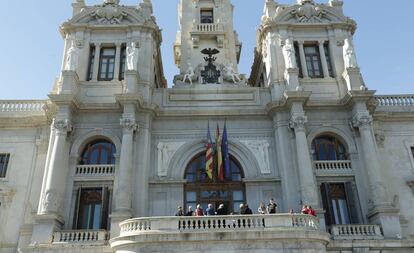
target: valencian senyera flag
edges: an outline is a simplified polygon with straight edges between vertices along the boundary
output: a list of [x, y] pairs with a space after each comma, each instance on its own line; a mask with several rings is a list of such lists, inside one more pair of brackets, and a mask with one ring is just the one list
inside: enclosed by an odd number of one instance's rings
[[223, 161], [222, 152], [222, 136], [221, 138], [219, 127], [217, 123], [216, 140], [216, 145], [217, 163], [217, 172], [218, 178], [220, 181], [224, 181]]
[[207, 141], [206, 148], [206, 167], [205, 169], [208, 177], [211, 179], [213, 178], [213, 143], [211, 137], [209, 125], [208, 123]]
[[230, 167], [229, 152], [228, 143], [227, 130], [226, 123], [225, 121], [224, 127], [222, 139], [222, 146], [223, 160], [223, 164], [224, 170], [221, 175], [219, 172], [219, 179], [223, 181], [224, 181], [224, 179], [229, 177], [230, 175]]

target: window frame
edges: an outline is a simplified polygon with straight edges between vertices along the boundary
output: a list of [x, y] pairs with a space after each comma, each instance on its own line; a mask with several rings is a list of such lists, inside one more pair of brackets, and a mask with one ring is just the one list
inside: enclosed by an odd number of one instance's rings
[[[116, 162], [115, 156], [117, 151], [116, 150], [116, 145], [109, 140], [100, 138], [89, 142], [83, 147], [80, 159], [79, 165], [114, 165]], [[90, 154], [92, 154], [96, 148], [98, 151], [97, 163], [92, 163], [91, 160], [93, 159]], [[103, 154], [101, 151], [105, 149], [107, 152], [106, 163], [102, 163], [101, 155]], [[96, 145], [100, 145], [101, 146], [96, 146]], [[105, 146], [105, 145], [109, 145], [110, 146]]]
[[[239, 170], [240, 168], [240, 173], [236, 173], [232, 170], [229, 177], [223, 182], [212, 180], [201, 181], [201, 174], [205, 173], [200, 170], [196, 171], [195, 176], [194, 173], [189, 173], [190, 166], [198, 159], [203, 159], [205, 156], [205, 151], [194, 156], [191, 160], [187, 165], [185, 171], [184, 179], [187, 180], [184, 186], [183, 197], [185, 209], [187, 212], [188, 206], [192, 206], [194, 211], [197, 204], [202, 204], [208, 202], [212, 202], [213, 206], [218, 205], [218, 204], [222, 202], [229, 213], [231, 212], [235, 213], [240, 210], [234, 210], [234, 203], [238, 203], [246, 202], [246, 187], [243, 181], [245, 177], [244, 172], [240, 164], [234, 157], [230, 155], [230, 166], [232, 166], [232, 162]], [[208, 191], [227, 192], [227, 197], [218, 198], [211, 197], [203, 198], [201, 194]], [[233, 193], [237, 191], [241, 191], [243, 195], [243, 201], [233, 199]], [[195, 201], [188, 202], [187, 197], [187, 192], [195, 192], [196, 196], [196, 200]], [[196, 177], [194, 181], [188, 181], [187, 176], [188, 174], [192, 174]], [[236, 181], [232, 180], [234, 174], [240, 175], [241, 179]], [[200, 163], [205, 166], [205, 161]]]
[[[213, 24], [215, 23], [214, 16], [214, 9], [212, 8], [204, 8], [200, 10], [200, 24]], [[211, 16], [203, 16], [203, 13], [211, 13]], [[212, 21], [210, 22], [205, 22], [207, 21]]]
[[[2, 168], [0, 168], [0, 178], [1, 180], [5, 180], [7, 178], [8, 172], [9, 166], [10, 168], [11, 153], [7, 152], [0, 152], [0, 161], [3, 161]], [[3, 157], [5, 158], [2, 158]]]
[[90, 81], [94, 79], [94, 71], [95, 61], [96, 49], [95, 45], [92, 45], [91, 43], [90, 48], [89, 55], [88, 68], [87, 77], [87, 81]]
[[[112, 46], [109, 46], [101, 48], [100, 54], [99, 65], [98, 77], [98, 81], [110, 81], [114, 80], [115, 76], [116, 55], [116, 47]], [[104, 55], [105, 50], [110, 50], [110, 49], [114, 50], [114, 54], [112, 55]], [[110, 71], [111, 59], [113, 62], [113, 66], [112, 71]], [[103, 66], [105, 60], [106, 67], [105, 72], [103, 72]], [[103, 73], [104, 73], [104, 76], [105, 77], [101, 77]], [[113, 74], [112, 75], [112, 76], [109, 75]]]
[[122, 44], [121, 48], [119, 64], [120, 68], [119, 69], [119, 81], [123, 81], [125, 79], [126, 61], [126, 45], [124, 44]]
[[[318, 78], [324, 78], [323, 69], [322, 64], [321, 53], [319, 49], [319, 46], [315, 44], [304, 44], [304, 49], [305, 61], [306, 63], [308, 76], [313, 79]], [[307, 48], [313, 48], [315, 49], [315, 53], [307, 53]], [[316, 74], [316, 64], [318, 67], [319, 75]], [[309, 60], [308, 62], [308, 57], [312, 57]]]
[[335, 77], [334, 67], [332, 59], [331, 54], [329, 43], [330, 42], [325, 42], [323, 46], [324, 47], [325, 55], [326, 60], [328, 69], [329, 76], [333, 78]]
[[[335, 136], [327, 134], [321, 134], [314, 138], [311, 143], [312, 153], [313, 151], [313, 158], [312, 156], [313, 161], [334, 161], [349, 160], [349, 153], [345, 144], [339, 139]], [[319, 145], [321, 145], [321, 143], [317, 143], [315, 142], [319, 140], [320, 140], [324, 142], [329, 142], [333, 144], [336, 159], [325, 159], [323, 160], [319, 159], [321, 155], [319, 153], [319, 149], [320, 151]], [[343, 149], [343, 152], [341, 152], [341, 149]]]
[[[72, 223], [70, 226], [75, 230], [105, 230], [109, 231], [111, 228], [111, 219], [113, 196], [114, 193], [113, 188], [113, 182], [109, 182], [105, 181], [106, 182], [89, 182], [75, 183], [73, 190], [74, 193], [72, 197], [72, 206], [71, 210]], [[82, 228], [81, 224], [79, 224], [80, 214], [80, 208], [81, 194], [83, 189], [89, 190], [94, 189], [101, 189], [102, 193], [101, 210], [101, 214], [100, 212], [101, 217], [99, 229]], [[107, 194], [105, 199], [105, 192], [108, 193]]]

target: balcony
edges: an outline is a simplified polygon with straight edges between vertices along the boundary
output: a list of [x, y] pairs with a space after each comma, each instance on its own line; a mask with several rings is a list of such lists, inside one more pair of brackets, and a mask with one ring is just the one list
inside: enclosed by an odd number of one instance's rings
[[238, 247], [249, 248], [252, 252], [266, 248], [274, 248], [283, 247], [286, 240], [294, 240], [295, 244], [291, 247], [299, 247], [301, 241], [305, 242], [312, 240], [316, 242], [308, 247], [313, 248], [324, 247], [325, 243], [329, 242], [329, 234], [319, 231], [319, 223], [317, 217], [299, 214], [276, 214], [274, 215], [243, 215], [188, 217], [158, 217], [130, 219], [120, 223], [120, 236], [110, 240], [111, 250], [129, 250], [133, 252], [160, 252], [163, 250], [159, 247], [175, 249], [170, 252], [177, 252], [196, 247], [199, 252], [204, 251], [204, 247], [209, 252], [222, 252], [223, 246], [230, 250], [230, 247]]
[[379, 96], [375, 96], [376, 101], [378, 106], [380, 107], [389, 106], [401, 106], [399, 107], [408, 106], [414, 106], [414, 95], [381, 95]]
[[335, 160], [333, 161], [315, 161], [313, 162], [316, 175], [321, 176], [344, 175], [351, 175], [354, 173], [351, 165], [351, 161], [349, 160]]
[[71, 230], [67, 231], [63, 231], [55, 232], [53, 236], [53, 244], [77, 244], [98, 245], [102, 245], [106, 243], [109, 238], [109, 233], [104, 230]]
[[221, 24], [215, 23], [202, 23], [200, 24], [195, 24], [195, 32], [205, 33], [216, 32], [223, 32], [223, 27]]
[[331, 234], [333, 239], [336, 240], [379, 240], [384, 239], [384, 238], [381, 231], [381, 227], [378, 225], [333, 225], [330, 229]]
[[191, 32], [191, 37], [193, 44], [193, 48], [198, 48], [200, 40], [201, 39], [215, 39], [217, 42], [217, 47], [221, 49], [224, 45], [224, 40], [225, 34], [223, 24], [217, 23], [200, 23], [198, 24], [194, 24], [193, 28]]
[[75, 178], [80, 179], [96, 179], [109, 178], [113, 178], [115, 174], [115, 165], [80, 165], [76, 166], [75, 174]]

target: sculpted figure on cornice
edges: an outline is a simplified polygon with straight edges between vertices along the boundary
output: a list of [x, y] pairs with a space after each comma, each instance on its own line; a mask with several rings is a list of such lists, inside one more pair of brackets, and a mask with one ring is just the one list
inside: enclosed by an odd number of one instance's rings
[[286, 69], [291, 69], [296, 68], [296, 59], [294, 46], [291, 40], [292, 39], [287, 39], [284, 41], [283, 52], [283, 53], [285, 61]]
[[323, 22], [322, 18], [326, 16], [326, 11], [321, 8], [322, 7], [315, 5], [314, 1], [308, 0], [303, 0], [298, 2], [303, 6], [301, 6], [295, 10], [292, 11], [291, 14], [296, 17], [297, 21], [301, 23], [312, 23]]
[[68, 50], [66, 54], [66, 62], [64, 70], [71, 71], [76, 71], [76, 67], [78, 62], [79, 54], [79, 49], [75, 40], [72, 40], [71, 42], [71, 46]]
[[225, 67], [224, 65], [223, 72], [223, 79], [227, 81], [232, 81], [233, 83], [237, 83], [241, 82], [240, 74], [235, 71], [232, 63], [230, 61]]
[[343, 52], [345, 67], [348, 68], [358, 68], [358, 66], [355, 52], [352, 41], [348, 38], [344, 40]]

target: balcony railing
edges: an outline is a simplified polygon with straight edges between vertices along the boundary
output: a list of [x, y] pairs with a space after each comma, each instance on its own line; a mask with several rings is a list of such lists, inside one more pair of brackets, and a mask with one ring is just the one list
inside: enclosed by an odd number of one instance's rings
[[382, 239], [384, 238], [381, 231], [381, 227], [378, 225], [333, 225], [330, 229], [333, 239], [342, 240], [359, 240], [378, 239]]
[[223, 31], [223, 28], [221, 24], [215, 23], [205, 23], [203, 24], [196, 24], [195, 27], [196, 32], [218, 32]]
[[353, 171], [350, 160], [335, 160], [333, 161], [314, 161], [314, 167], [316, 171], [317, 174], [349, 174], [353, 173]]
[[76, 166], [75, 176], [81, 177], [84, 176], [113, 176], [115, 172], [115, 165], [80, 165]]
[[376, 101], [379, 107], [380, 106], [394, 106], [399, 107], [410, 106], [414, 106], [414, 95], [382, 95], [378, 96], [375, 96]]
[[319, 230], [319, 223], [316, 217], [299, 214], [277, 214], [275, 215], [253, 215], [215, 216], [191, 217], [164, 217], [142, 218], [131, 219], [123, 222], [120, 225], [120, 236], [130, 236], [151, 233], [169, 233], [174, 232], [179, 233], [184, 232], [209, 232], [232, 231], [244, 231], [269, 229], [286, 228], [312, 230]]
[[109, 238], [109, 234], [107, 231], [103, 230], [73, 230], [69, 231], [59, 231], [54, 233], [53, 239], [53, 243], [70, 243], [91, 244], [104, 244]]
[[43, 111], [43, 107], [46, 103], [46, 101], [42, 100], [2, 100], [4, 101], [0, 101], [0, 112], [41, 112]]

